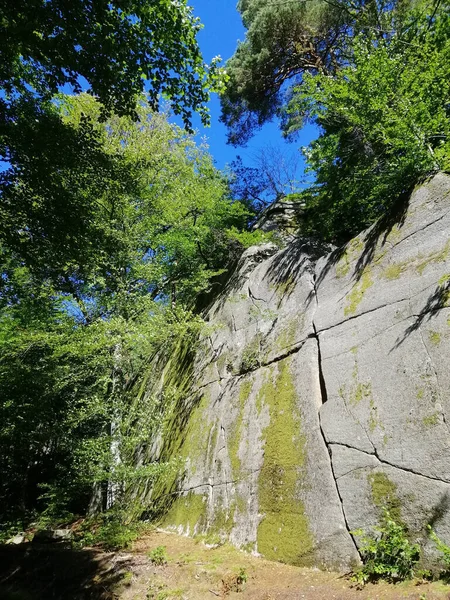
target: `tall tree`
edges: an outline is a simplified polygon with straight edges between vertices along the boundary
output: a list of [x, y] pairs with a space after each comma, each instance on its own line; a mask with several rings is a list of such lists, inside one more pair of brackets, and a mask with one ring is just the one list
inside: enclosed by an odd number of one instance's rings
[[345, 242], [392, 209], [398, 201], [407, 197], [418, 180], [440, 170], [449, 170], [450, 143], [450, 85], [450, 11], [437, 3], [427, 12], [417, 9], [410, 14], [407, 36], [403, 30], [385, 40], [378, 39], [374, 34], [356, 36], [352, 46], [352, 64], [344, 67], [333, 77], [307, 75], [300, 86], [294, 87], [285, 111], [285, 131], [294, 135], [305, 121], [312, 121], [320, 127], [320, 136], [303, 151], [316, 181], [302, 194], [307, 207], [302, 231], [317, 234], [336, 243]]
[[137, 98], [144, 89], [145, 81], [150, 104], [156, 109], [160, 93], [170, 98], [175, 112], [180, 114], [187, 125], [191, 122], [192, 111], [199, 111], [204, 121], [208, 119], [206, 107], [209, 86], [215, 79], [217, 59], [208, 67], [203, 61], [196, 38], [201, 25], [184, 0], [173, 2], [153, 0], [27, 0], [0, 0], [0, 85], [4, 93], [0, 104], [2, 120], [7, 119], [9, 104], [17, 98], [33, 94], [44, 99], [51, 97], [66, 83], [79, 93], [86, 81], [92, 94], [97, 95], [107, 110], [112, 109], [120, 114], [132, 112]]
[[359, 0], [355, 2], [348, 0], [239, 0], [238, 9], [242, 15], [243, 24], [247, 30], [245, 40], [239, 44], [235, 53], [226, 65], [229, 82], [222, 98], [222, 120], [229, 128], [229, 142], [235, 145], [245, 144], [256, 129], [275, 116], [284, 103], [290, 84], [299, 85], [305, 73], [333, 76], [339, 68], [351, 61], [351, 41], [358, 32], [374, 32], [378, 39], [389, 37], [401, 24], [404, 13], [416, 0]]
[[[51, 259], [58, 233], [44, 212], [49, 187], [32, 187], [28, 169], [17, 170], [15, 188], [33, 197], [38, 219], [24, 221], [20, 211], [7, 213], [12, 230], [23, 230], [22, 244], [3, 242], [3, 303], [0, 318], [0, 502], [5, 509], [16, 504], [24, 510], [37, 506], [35, 499], [46, 483], [47, 495], [38, 508], [85, 510], [93, 482], [103, 489], [109, 481], [110, 501], [119, 499], [131, 480], [142, 481], [160, 468], [150, 462], [145, 447], [170, 405], [170, 390], [157, 396], [149, 394], [145, 382], [152, 376], [147, 367], [153, 353], [167, 351], [185, 335], [193, 341], [201, 321], [192, 313], [198, 293], [208, 288], [212, 277], [226, 268], [240, 230], [245, 228], [248, 214], [245, 206], [230, 199], [224, 177], [214, 167], [206, 148], [198, 147], [188, 133], [168, 123], [165, 115], [153, 113], [145, 100], [137, 103], [138, 121], [128, 116], [113, 116], [103, 122], [101, 105], [88, 95], [59, 98], [58, 107], [63, 124], [82, 140], [87, 118], [101, 162], [56, 161], [54, 186], [77, 207], [88, 203], [89, 217], [78, 252], [69, 260]], [[67, 232], [76, 239], [79, 232], [75, 213], [72, 231], [68, 227], [60, 242], [63, 255]]]

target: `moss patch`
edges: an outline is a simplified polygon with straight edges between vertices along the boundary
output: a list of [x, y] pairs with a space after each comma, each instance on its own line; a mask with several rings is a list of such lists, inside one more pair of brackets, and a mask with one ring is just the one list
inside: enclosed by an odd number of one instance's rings
[[241, 382], [238, 400], [238, 414], [229, 437], [228, 447], [230, 460], [234, 479], [239, 480], [241, 473], [241, 461], [239, 457], [239, 448], [242, 435], [243, 416], [244, 414], [245, 405], [250, 395], [253, 385], [252, 380], [248, 379]]
[[[281, 351], [293, 345], [296, 340], [297, 324], [296, 320], [291, 320], [281, 331], [278, 336], [275, 343], [277, 350]], [[302, 315], [296, 317], [301, 321], [301, 327], [303, 327], [304, 317], [303, 313]]]
[[421, 275], [428, 265], [437, 263], [442, 262], [446, 260], [450, 252], [450, 239], [441, 250], [432, 253], [425, 257], [419, 254], [419, 262], [415, 265], [417, 272]]
[[207, 391], [199, 398], [188, 401], [181, 396], [175, 404], [164, 426], [163, 438], [164, 444], [161, 454], [161, 461], [177, 461], [175, 467], [168, 473], [163, 473], [161, 477], [155, 481], [152, 492], [151, 501], [154, 516], [163, 519], [166, 524], [170, 524], [169, 515], [173, 515], [170, 504], [174, 496], [179, 490], [179, 482], [183, 477], [189, 464], [190, 473], [195, 473], [198, 465], [203, 458], [207, 457], [211, 465], [212, 455], [217, 439], [217, 428], [205, 418], [210, 401], [210, 394]]
[[435, 331], [429, 331], [428, 333], [430, 341], [433, 345], [439, 345], [441, 341], [441, 335], [439, 332]]
[[391, 517], [398, 523], [402, 523], [401, 516], [401, 504], [397, 494], [397, 485], [390, 480], [384, 472], [376, 472], [368, 475], [368, 480], [370, 485], [373, 504], [379, 509], [386, 508], [389, 512]]
[[206, 522], [206, 496], [201, 495], [191, 492], [184, 496], [178, 497], [163, 520], [163, 525], [177, 526], [181, 526], [191, 534], [205, 526]]
[[346, 316], [355, 314], [359, 305], [363, 299], [365, 292], [373, 285], [373, 281], [370, 269], [366, 267], [363, 272], [361, 277], [357, 283], [353, 287], [350, 293], [346, 296], [347, 303], [344, 309], [344, 315]]
[[241, 356], [241, 362], [239, 371], [240, 375], [256, 369], [261, 365], [261, 360], [260, 356], [261, 352], [261, 343], [260, 336], [257, 336], [254, 340], [249, 343], [244, 349]]
[[439, 422], [439, 415], [438, 413], [434, 413], [432, 414], [427, 416], [422, 419], [422, 423], [423, 423], [425, 427], [431, 427], [437, 425]]
[[399, 278], [402, 273], [406, 270], [407, 263], [392, 263], [385, 268], [382, 274], [384, 278], [390, 280], [394, 280]]
[[301, 416], [298, 409], [295, 388], [287, 363], [283, 361], [278, 368], [278, 375], [274, 377], [276, 367], [271, 368], [261, 389], [262, 402], [269, 407], [270, 423], [263, 432], [264, 448], [264, 463], [258, 480], [259, 492], [259, 510], [263, 516], [257, 531], [257, 550], [270, 559], [293, 564], [309, 564], [308, 556], [313, 548], [313, 541], [303, 503], [299, 498], [300, 487], [305, 468], [306, 452], [306, 439], [301, 430]]
[[342, 385], [339, 389], [339, 394], [341, 398], [351, 406], [356, 406], [365, 399], [369, 399], [371, 407], [374, 406], [372, 391], [372, 387], [370, 382], [363, 382], [359, 381], [358, 368], [358, 364], [356, 359], [352, 373], [352, 382], [348, 394], [346, 392], [346, 386]]
[[368, 425], [370, 433], [373, 433], [378, 426], [384, 431], [384, 427], [378, 415], [378, 410], [372, 397], [371, 396], [370, 403], [370, 413]]
[[364, 247], [364, 244], [361, 238], [355, 238], [348, 243], [343, 254], [340, 259], [336, 266], [336, 276], [339, 278], [345, 277], [349, 273], [351, 266], [351, 264], [355, 259], [362, 251]]

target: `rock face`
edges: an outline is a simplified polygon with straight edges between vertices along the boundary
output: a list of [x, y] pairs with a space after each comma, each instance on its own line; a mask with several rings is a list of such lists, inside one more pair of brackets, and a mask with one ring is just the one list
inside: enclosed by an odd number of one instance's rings
[[[208, 314], [209, 329], [184, 376], [173, 418], [159, 444], [163, 457], [182, 456], [182, 475], [153, 490], [153, 500], [164, 499], [164, 523], [190, 534], [205, 534], [211, 541], [222, 535], [241, 548], [256, 551], [269, 558], [295, 564], [346, 569], [359, 560], [358, 539], [351, 531], [378, 524], [384, 507], [405, 524], [415, 539], [420, 539], [431, 561], [434, 549], [426, 539], [426, 525], [431, 522], [439, 537], [450, 544], [450, 368], [450, 177], [440, 174], [414, 192], [407, 208], [394, 223], [379, 223], [342, 248], [324, 256], [324, 250], [296, 240], [280, 251], [269, 244], [247, 250], [225, 293], [215, 302]], [[165, 367], [161, 386], [173, 386], [184, 367], [178, 356]]]

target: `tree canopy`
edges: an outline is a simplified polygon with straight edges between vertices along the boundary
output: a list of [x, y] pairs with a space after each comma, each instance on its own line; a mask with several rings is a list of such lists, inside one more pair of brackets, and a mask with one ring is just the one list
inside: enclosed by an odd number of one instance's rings
[[399, 199], [406, 198], [420, 178], [442, 169], [448, 169], [449, 101], [448, 45], [450, 37], [448, 5], [437, 0], [426, 0], [389, 2], [378, 0], [356, 2], [319, 0], [310, 2], [267, 0], [242, 0], [239, 5], [247, 32], [246, 38], [226, 66], [231, 83], [222, 98], [222, 119], [229, 127], [229, 139], [233, 144], [245, 143], [257, 127], [276, 115], [280, 118], [284, 135], [294, 139], [306, 123], [318, 125], [319, 138], [302, 150], [313, 182], [301, 192], [301, 199], [305, 207], [300, 223], [301, 231], [338, 244], [345, 242], [380, 217], [387, 214]]
[[171, 99], [174, 112], [181, 115], [186, 125], [190, 126], [193, 111], [199, 111], [205, 123], [208, 119], [206, 104], [209, 97], [208, 92], [217, 75], [217, 59], [209, 66], [204, 63], [196, 38], [201, 25], [184, 0], [177, 2], [151, 0], [144, 2], [137, 0], [18, 0], [13, 2], [2, 0], [0, 4], [0, 85], [4, 92], [0, 107], [3, 120], [8, 118], [8, 106], [18, 98], [32, 94], [47, 100], [67, 83], [78, 93], [87, 84], [89, 91], [100, 99], [107, 111], [113, 110], [119, 114], [131, 113], [140, 94], [146, 89], [151, 107], [157, 108], [160, 93]]
[[349, 0], [240, 0], [238, 6], [246, 31], [245, 40], [239, 44], [235, 53], [226, 65], [229, 82], [222, 98], [222, 119], [229, 129], [229, 142], [235, 145], [245, 144], [254, 131], [276, 115], [283, 106], [290, 86], [300, 84], [305, 73], [333, 76], [341, 67], [352, 61], [351, 42], [358, 32], [371, 33], [378, 39], [387, 39], [402, 26], [403, 19], [409, 8], [417, 2], [413, 0], [397, 0], [391, 3], [384, 0], [360, 0], [356, 2]]
[[[163, 354], [187, 335], [193, 343], [201, 321], [193, 312], [198, 294], [209, 287], [212, 277], [222, 272], [232, 259], [249, 214], [245, 205], [231, 200], [224, 176], [214, 168], [210, 155], [183, 130], [167, 122], [166, 115], [154, 113], [144, 99], [137, 104], [138, 118], [114, 115], [104, 122], [101, 105], [87, 94], [60, 98], [55, 107], [71, 135], [83, 137], [87, 118], [101, 161], [75, 163], [53, 153], [43, 156], [52, 168], [45, 180], [35, 182], [26, 165], [15, 173], [18, 196], [11, 199], [13, 206], [22, 193], [32, 196], [35, 211], [25, 223], [21, 212], [10, 211], [7, 216], [13, 229], [25, 231], [19, 243], [5, 239], [3, 249], [0, 331], [0, 394], [2, 398], [0, 425], [1, 506], [17, 507], [23, 516], [33, 508], [78, 511], [86, 510], [95, 483], [104, 493], [99, 505], [104, 506], [106, 489], [116, 488], [116, 501], [128, 478], [151, 478], [163, 465], [153, 465], [143, 448], [170, 408], [169, 389], [164, 397], [149, 395], [143, 382], [148, 381], [147, 362], [158, 352]], [[75, 212], [72, 216], [73, 230], [66, 226], [61, 237], [47, 201], [53, 185], [61, 188], [58, 198], [68, 198], [68, 208], [85, 209], [88, 226], [80, 233]], [[64, 248], [68, 237], [76, 240], [76, 251], [68, 260]], [[135, 460], [137, 451], [145, 452], [137, 471]]]

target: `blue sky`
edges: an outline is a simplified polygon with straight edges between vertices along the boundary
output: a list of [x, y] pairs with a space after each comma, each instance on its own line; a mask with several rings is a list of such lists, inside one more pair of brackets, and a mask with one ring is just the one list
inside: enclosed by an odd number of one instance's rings
[[[221, 169], [234, 160], [237, 155], [241, 156], [246, 166], [252, 166], [255, 154], [268, 146], [274, 147], [282, 153], [288, 156], [299, 153], [299, 147], [308, 143], [315, 134], [315, 130], [309, 126], [295, 143], [288, 143], [282, 137], [277, 122], [268, 123], [253, 137], [245, 148], [234, 148], [226, 143], [226, 129], [223, 124], [219, 122], [220, 112], [220, 103], [218, 98], [215, 94], [210, 103], [211, 121], [211, 127], [204, 129], [197, 118], [194, 124], [200, 137], [207, 136], [211, 153], [215, 159], [217, 167]], [[240, 16], [236, 8], [236, 0], [190, 0], [189, 4], [193, 7], [195, 15], [199, 17], [204, 26], [203, 30], [199, 33], [198, 38], [205, 62], [210, 62], [214, 56], [220, 55], [224, 62], [232, 56], [239, 40], [244, 40], [245, 33]], [[301, 178], [303, 169], [301, 160], [296, 177]]]

